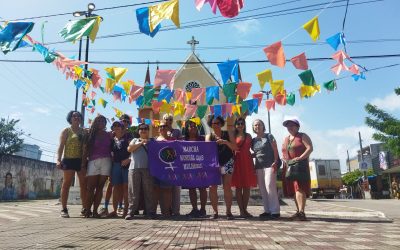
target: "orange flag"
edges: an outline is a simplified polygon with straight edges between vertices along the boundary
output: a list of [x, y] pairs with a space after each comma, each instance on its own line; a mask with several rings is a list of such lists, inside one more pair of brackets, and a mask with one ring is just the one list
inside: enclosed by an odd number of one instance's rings
[[306, 57], [304, 52], [292, 58], [291, 61], [295, 68], [298, 69], [302, 70], [306, 70], [308, 69], [308, 65]]
[[285, 66], [286, 61], [283, 47], [281, 41], [279, 41], [263, 49], [269, 61], [272, 65], [275, 65], [282, 68]]
[[269, 99], [267, 100], [266, 101], [266, 107], [268, 110], [269, 112], [271, 109], [275, 110], [275, 100], [273, 99]]
[[253, 98], [258, 100], [258, 106], [260, 106], [264, 93], [255, 93], [254, 95], [253, 93]]
[[241, 97], [239, 98], [246, 99], [250, 91], [252, 84], [247, 82], [240, 82], [237, 86], [237, 94]]
[[283, 106], [287, 104], [286, 94], [286, 90], [283, 91], [285, 92], [277, 94], [274, 98], [276, 103], [278, 103], [278, 104]]

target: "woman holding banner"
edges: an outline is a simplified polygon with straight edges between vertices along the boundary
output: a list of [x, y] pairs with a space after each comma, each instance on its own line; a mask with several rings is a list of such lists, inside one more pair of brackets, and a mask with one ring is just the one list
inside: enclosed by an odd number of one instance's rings
[[[155, 181], [154, 189], [155, 203], [155, 207], [157, 207], [157, 203], [160, 203], [161, 213], [164, 217], [170, 217], [172, 214], [172, 190], [173, 186], [160, 180], [154, 177]], [[166, 122], [165, 121], [161, 121], [159, 127], [159, 135], [156, 140], [159, 141], [164, 141], [175, 140], [175, 138], [169, 136], [168, 133], [168, 126]]]
[[[189, 191], [189, 196], [192, 207], [192, 208], [191, 212], [186, 216], [193, 217], [204, 217], [206, 216], [206, 212], [205, 208], [207, 200], [207, 192], [206, 187], [199, 187], [200, 199], [200, 206], [201, 206], [200, 210], [198, 210], [197, 201], [197, 193], [196, 188], [190, 188]], [[188, 120], [185, 125], [185, 129], [184, 138], [187, 141], [203, 141], [205, 140], [204, 136], [199, 135], [199, 131], [195, 122]]]
[[240, 216], [246, 218], [253, 217], [247, 210], [250, 194], [250, 187], [257, 187], [257, 180], [254, 169], [254, 165], [250, 150], [251, 146], [252, 139], [250, 134], [246, 133], [246, 127], [245, 118], [239, 117], [235, 122], [235, 134], [236, 142], [238, 149], [235, 153], [234, 171], [232, 178], [232, 184], [236, 189], [236, 198], [240, 211]]
[[[218, 145], [218, 151], [219, 165], [221, 170], [225, 204], [226, 204], [226, 214], [228, 221], [234, 218], [231, 212], [232, 200], [232, 193], [231, 186], [232, 174], [234, 170], [234, 156], [233, 151], [236, 151], [238, 149], [235, 142], [235, 138], [233, 132], [229, 131], [223, 131], [222, 128], [225, 123], [224, 119], [220, 116], [215, 117], [213, 116], [209, 116], [207, 124], [213, 130], [210, 134], [206, 136], [206, 141], [215, 141]], [[209, 192], [211, 204], [213, 208], [214, 212], [213, 218], [216, 219], [218, 218], [218, 199], [217, 186], [211, 186]]]

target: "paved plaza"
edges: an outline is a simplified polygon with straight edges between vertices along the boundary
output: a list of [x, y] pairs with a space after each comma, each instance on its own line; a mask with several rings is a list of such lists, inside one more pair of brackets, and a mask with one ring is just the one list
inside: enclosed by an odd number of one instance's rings
[[[339, 204], [329, 201], [309, 201], [307, 208], [308, 221], [302, 222], [289, 221], [287, 218], [294, 212], [294, 205], [291, 200], [285, 199], [282, 206], [281, 219], [272, 221], [263, 221], [256, 217], [249, 219], [244, 219], [237, 217], [233, 220], [226, 220], [224, 216], [217, 220], [209, 218], [201, 219], [189, 219], [184, 215], [171, 219], [146, 219], [141, 216], [131, 221], [126, 221], [120, 218], [114, 219], [83, 219], [79, 217], [80, 206], [74, 205], [69, 207], [71, 218], [65, 219], [59, 217], [60, 207], [57, 200], [0, 203], [0, 249], [400, 249], [400, 220], [389, 218], [382, 212], [349, 206], [347, 203]], [[262, 212], [262, 206], [251, 206], [248, 211], [256, 216]], [[180, 208], [183, 215], [191, 210], [189, 205], [184, 205]], [[400, 201], [391, 201], [395, 209], [400, 208]], [[223, 205], [220, 205], [220, 215], [224, 215]], [[234, 214], [239, 215], [236, 205], [233, 210]], [[211, 207], [207, 206], [207, 212], [211, 214]]]

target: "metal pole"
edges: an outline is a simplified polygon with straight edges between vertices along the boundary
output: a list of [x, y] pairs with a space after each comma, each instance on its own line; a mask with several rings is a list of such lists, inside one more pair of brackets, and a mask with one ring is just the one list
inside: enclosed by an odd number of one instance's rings
[[348, 172], [350, 172], [351, 171], [350, 166], [350, 164], [349, 153], [347, 149], [347, 158]]
[[360, 147], [361, 161], [365, 160], [364, 159], [362, 149], [362, 145], [361, 134], [359, 131], [358, 135], [359, 133], [359, 141]]
[[[75, 103], [75, 109], [73, 110], [77, 111], [78, 103], [79, 89], [77, 88], [76, 87]], [[81, 60], [82, 44], [82, 37], [79, 42], [79, 49], [78, 58], [79, 62]]]
[[[86, 65], [85, 63], [84, 70], [85, 68], [84, 75], [86, 78], [87, 76], [88, 65], [89, 49], [89, 36], [87, 36], [86, 39], [85, 59]], [[82, 119], [82, 127], [84, 127], [85, 123], [85, 107], [82, 99], [81, 109]], [[88, 10], [86, 17], [90, 17], [91, 15], [91, 10]], [[86, 93], [84, 89], [82, 92], [84, 94], [81, 96], [86, 95]]]
[[[271, 134], [271, 130], [270, 117], [270, 112], [268, 108], [267, 112], [268, 116], [268, 124], [269, 134]], [[267, 98], [268, 101], [269, 97], [270, 91], [268, 91], [266, 92]]]

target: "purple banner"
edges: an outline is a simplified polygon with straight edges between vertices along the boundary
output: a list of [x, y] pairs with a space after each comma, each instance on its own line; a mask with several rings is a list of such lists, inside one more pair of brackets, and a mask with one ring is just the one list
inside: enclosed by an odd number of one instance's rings
[[207, 187], [211, 185], [217, 185], [221, 184], [221, 176], [218, 164], [217, 149], [216, 142], [179, 141], [151, 141], [148, 143], [149, 163], [150, 171], [151, 175], [163, 181], [172, 185], [181, 186], [188, 188]]

